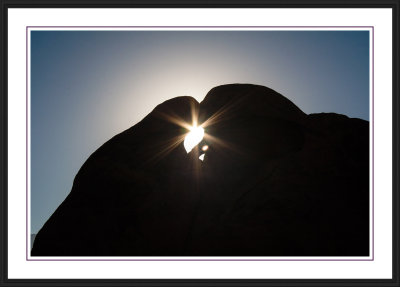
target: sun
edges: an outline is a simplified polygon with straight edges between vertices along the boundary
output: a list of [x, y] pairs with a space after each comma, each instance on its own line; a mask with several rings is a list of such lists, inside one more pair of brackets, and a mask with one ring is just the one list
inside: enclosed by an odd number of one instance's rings
[[186, 150], [188, 154], [193, 148], [201, 142], [204, 136], [204, 129], [200, 126], [194, 126], [190, 128], [190, 132], [185, 136], [184, 143], [185, 150]]

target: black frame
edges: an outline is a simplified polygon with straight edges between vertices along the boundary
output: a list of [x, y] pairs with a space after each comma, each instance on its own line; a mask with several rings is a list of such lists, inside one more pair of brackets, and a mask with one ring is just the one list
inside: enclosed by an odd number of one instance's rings
[[[400, 286], [399, 243], [399, 211], [400, 207], [399, 186], [399, 113], [400, 109], [399, 94], [399, 68], [400, 4], [400, 0], [253, 0], [247, 1], [241, 0], [215, 0], [211, 1], [203, 0], [188, 1], [182, 0], [36, 0], [0, 0], [1, 28], [0, 46], [2, 51], [0, 59], [0, 85], [1, 89], [0, 112], [1, 117], [0, 134], [0, 160], [1, 164], [0, 181], [1, 185], [0, 202], [0, 286]], [[7, 109], [8, 103], [7, 71], [8, 43], [8, 8], [391, 8], [393, 19], [392, 23], [393, 35], [393, 93], [392, 97], [393, 127], [392, 133], [393, 137], [393, 181], [392, 186], [393, 204], [393, 262], [392, 279], [352, 279], [348, 280], [340, 279], [212, 279], [125, 279], [106, 280], [92, 279], [79, 280], [71, 279], [66, 280], [28, 279], [8, 279], [8, 244], [7, 240], [8, 230], [8, 212], [7, 208], [8, 200], [7, 170], [8, 164], [8, 113]]]

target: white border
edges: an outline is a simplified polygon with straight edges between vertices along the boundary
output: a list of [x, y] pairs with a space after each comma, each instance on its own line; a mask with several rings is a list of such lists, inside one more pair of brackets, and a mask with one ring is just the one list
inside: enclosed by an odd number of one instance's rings
[[[9, 214], [9, 278], [16, 278], [317, 278], [391, 278], [391, 131], [391, 46], [391, 9], [300, 9], [202, 9], [157, 9], [9, 9], [9, 140], [9, 192]], [[25, 118], [25, 80], [20, 77], [25, 74], [25, 38], [26, 26], [92, 26], [96, 25], [103, 26], [204, 26], [205, 18], [208, 26], [287, 26], [375, 26], [375, 63], [380, 62], [375, 67], [375, 95], [380, 94], [379, 100], [375, 98], [376, 136], [380, 135], [375, 144], [376, 152], [375, 159], [379, 151], [380, 157], [374, 165], [385, 167], [384, 172], [376, 173], [375, 189], [380, 191], [375, 209], [377, 214], [375, 221], [381, 223], [376, 227], [382, 232], [376, 238], [376, 257], [374, 261], [308, 262], [258, 262], [212, 262], [208, 261], [184, 262], [179, 261], [167, 262], [51, 262], [26, 261], [25, 254], [25, 217], [20, 215], [25, 213], [25, 181], [20, 179], [21, 170], [25, 165], [25, 121], [21, 120]], [[290, 23], [285, 23], [285, 19], [292, 19]], [[140, 271], [133, 274], [131, 270]], [[386, 203], [383, 209], [382, 202]]]

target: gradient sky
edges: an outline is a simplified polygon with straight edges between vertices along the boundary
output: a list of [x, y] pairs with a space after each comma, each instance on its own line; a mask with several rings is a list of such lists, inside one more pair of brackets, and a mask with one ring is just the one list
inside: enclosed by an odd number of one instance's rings
[[157, 105], [170, 98], [187, 95], [201, 101], [210, 89], [219, 85], [233, 83], [249, 83], [267, 86], [287, 97], [306, 113], [333, 112], [353, 117], [369, 120], [369, 32], [365, 31], [31, 31], [31, 233], [36, 233], [70, 192], [74, 177], [89, 155], [112, 137], [134, 125], [154, 109]]

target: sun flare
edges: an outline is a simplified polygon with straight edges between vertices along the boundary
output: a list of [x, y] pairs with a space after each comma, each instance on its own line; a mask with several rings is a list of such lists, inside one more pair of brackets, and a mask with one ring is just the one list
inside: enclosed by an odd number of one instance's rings
[[204, 130], [202, 127], [198, 126], [194, 126], [190, 128], [190, 132], [186, 135], [184, 142], [184, 145], [185, 149], [187, 152], [188, 153], [197, 145], [201, 142], [204, 136]]

